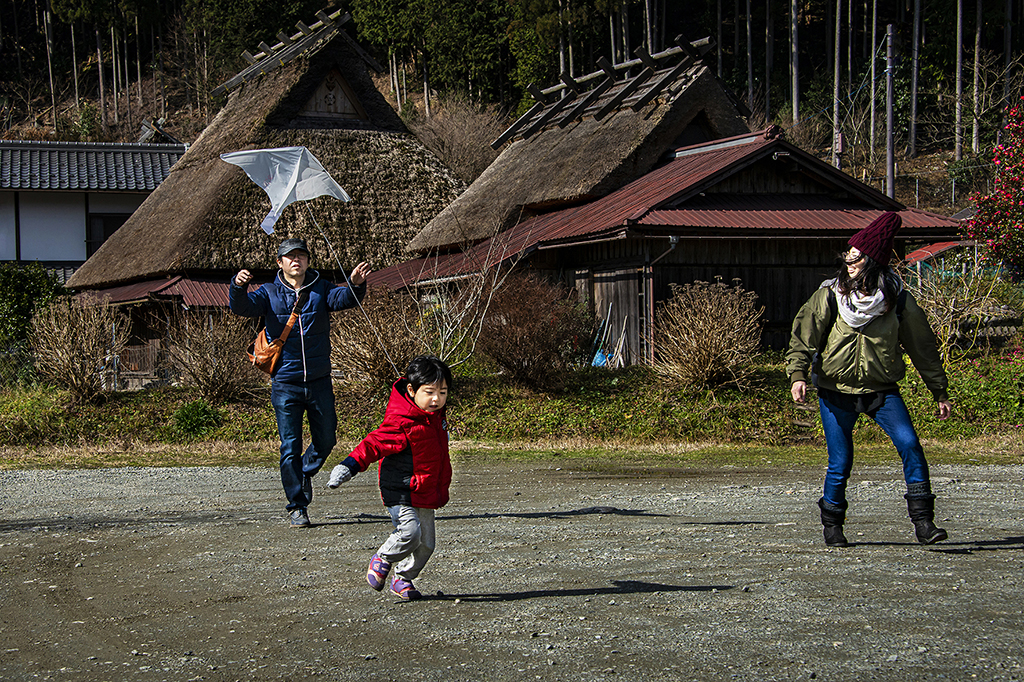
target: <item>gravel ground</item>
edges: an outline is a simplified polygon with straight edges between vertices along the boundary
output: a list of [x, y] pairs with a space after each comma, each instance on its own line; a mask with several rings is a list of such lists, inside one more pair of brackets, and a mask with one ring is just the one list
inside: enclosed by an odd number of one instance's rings
[[336, 492], [319, 489], [310, 511], [315, 527], [301, 531], [288, 528], [276, 470], [251, 468], [135, 469], [0, 472], [0, 678], [7, 680], [260, 680], [316, 677], [331, 680], [906, 680], [910, 679], [1007, 680], [1024, 678], [1022, 467], [933, 467], [939, 517], [951, 540], [928, 548], [915, 544], [904, 504], [898, 467], [856, 469], [850, 492], [849, 549], [828, 549], [823, 544], [815, 506], [823, 470], [677, 469], [626, 475], [585, 474], [553, 461], [545, 464], [459, 464], [450, 504], [438, 513], [438, 550], [417, 583], [427, 599], [406, 604], [370, 590], [364, 580], [365, 563], [390, 530], [372, 475], [361, 475]]

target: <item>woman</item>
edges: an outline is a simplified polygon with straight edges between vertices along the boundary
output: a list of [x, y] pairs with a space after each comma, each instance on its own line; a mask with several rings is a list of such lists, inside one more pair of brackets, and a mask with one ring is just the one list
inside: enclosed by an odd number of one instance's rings
[[928, 544], [947, 539], [946, 531], [934, 525], [934, 502], [925, 455], [897, 387], [906, 370], [902, 355], [905, 351], [938, 403], [940, 420], [948, 418], [952, 410], [947, 391], [948, 384], [935, 338], [925, 314], [889, 266], [894, 236], [902, 224], [899, 215], [888, 211], [852, 237], [836, 277], [825, 282], [802, 307], [794, 320], [787, 359], [792, 398], [798, 403], [805, 403], [809, 373], [817, 390], [829, 460], [822, 498], [818, 501], [826, 546], [843, 547], [848, 545], [842, 529], [847, 508], [846, 489], [853, 462], [852, 430], [861, 412], [872, 418], [889, 435], [903, 462], [908, 510], [919, 542]]

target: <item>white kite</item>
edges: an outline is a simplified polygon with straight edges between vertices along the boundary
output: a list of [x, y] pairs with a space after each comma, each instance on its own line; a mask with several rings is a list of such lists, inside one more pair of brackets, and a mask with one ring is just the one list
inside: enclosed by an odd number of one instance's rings
[[260, 224], [262, 228], [268, 235], [274, 232], [273, 227], [286, 206], [295, 201], [309, 200], [326, 194], [346, 202], [351, 198], [336, 182], [307, 148], [299, 146], [280, 148], [233, 152], [220, 155], [221, 159], [242, 168], [251, 180], [264, 189], [271, 201], [271, 210]]

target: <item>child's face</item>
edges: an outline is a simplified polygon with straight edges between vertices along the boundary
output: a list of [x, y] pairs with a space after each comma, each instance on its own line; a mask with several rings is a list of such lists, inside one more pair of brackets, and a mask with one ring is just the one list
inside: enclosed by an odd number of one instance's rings
[[424, 384], [414, 391], [411, 385], [407, 385], [407, 392], [409, 396], [418, 407], [423, 410], [429, 412], [435, 412], [443, 408], [446, 402], [448, 390], [446, 382], [443, 378], [440, 382], [432, 384]]

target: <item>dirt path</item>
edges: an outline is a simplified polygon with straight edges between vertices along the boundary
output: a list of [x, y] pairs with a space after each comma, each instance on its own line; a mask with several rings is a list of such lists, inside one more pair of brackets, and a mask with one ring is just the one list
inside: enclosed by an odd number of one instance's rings
[[1024, 521], [1021, 514], [1024, 467], [935, 467], [941, 524], [950, 531], [950, 541], [926, 549], [914, 543], [896, 467], [855, 471], [847, 533], [855, 547], [825, 549], [815, 507], [822, 471], [653, 471], [641, 478], [587, 474], [556, 464], [460, 465], [451, 502], [438, 516], [438, 552], [417, 583], [428, 599], [404, 604], [371, 591], [363, 581], [366, 561], [390, 529], [371, 475], [362, 475], [336, 492], [317, 491], [310, 530], [288, 529], [275, 469], [136, 469], [0, 472], [0, 678], [7, 680], [253, 680], [318, 678], [332, 680], [797, 680], [1024, 679]]

